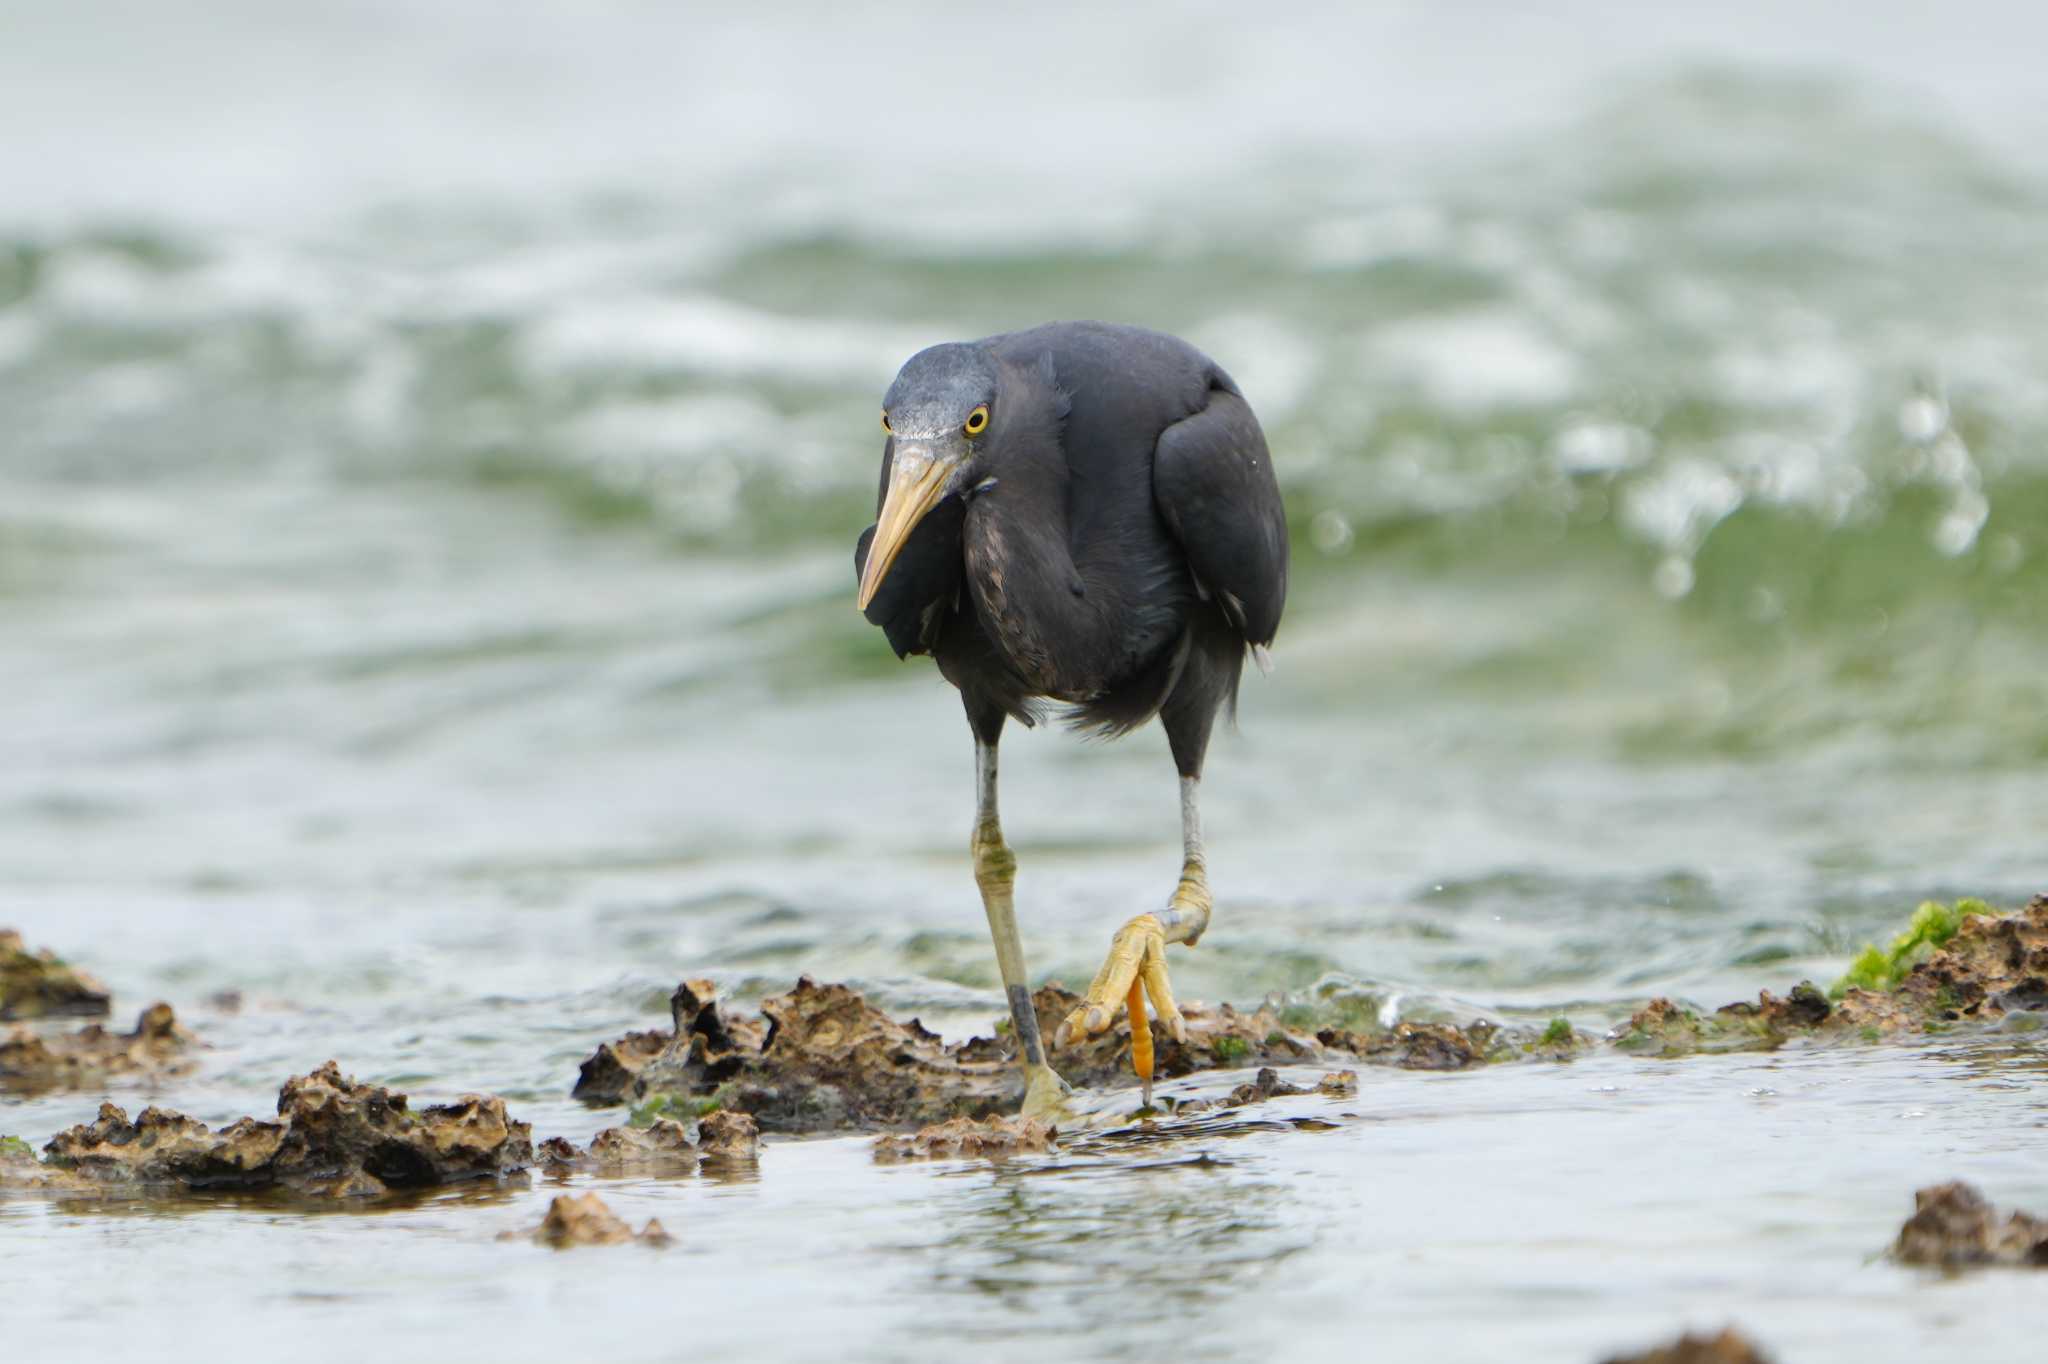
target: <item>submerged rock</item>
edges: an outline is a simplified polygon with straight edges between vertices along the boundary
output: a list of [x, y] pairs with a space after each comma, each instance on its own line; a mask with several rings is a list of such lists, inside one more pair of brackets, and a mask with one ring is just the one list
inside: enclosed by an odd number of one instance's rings
[[1733, 1329], [1725, 1329], [1714, 1335], [1687, 1333], [1674, 1342], [1635, 1354], [1611, 1357], [1605, 1364], [1770, 1364], [1770, 1358], [1753, 1343]]
[[43, 1037], [19, 1027], [0, 1040], [0, 1089], [29, 1092], [95, 1086], [114, 1078], [165, 1078], [191, 1069], [187, 1054], [196, 1041], [178, 1022], [170, 1006], [159, 1002], [143, 1012], [133, 1033], [115, 1033], [98, 1024], [90, 1024], [68, 1036]]
[[684, 1172], [696, 1170], [700, 1153], [688, 1130], [682, 1123], [669, 1119], [658, 1119], [647, 1128], [615, 1127], [603, 1130], [592, 1140], [588, 1155], [597, 1168], [606, 1172]]
[[549, 1138], [537, 1148], [537, 1162], [550, 1172], [593, 1171], [602, 1174], [684, 1174], [696, 1171], [700, 1164], [724, 1171], [740, 1170], [758, 1160], [758, 1126], [746, 1113], [712, 1112], [697, 1122], [694, 1135], [688, 1123], [659, 1115], [645, 1120], [637, 1113], [633, 1125], [607, 1128], [597, 1134], [586, 1151], [562, 1137]]
[[413, 1113], [406, 1096], [344, 1077], [332, 1061], [312, 1073], [287, 1081], [280, 1093], [276, 1122], [245, 1117], [216, 1131], [180, 1113], [147, 1107], [131, 1122], [123, 1108], [103, 1103], [96, 1121], [60, 1132], [44, 1149], [44, 1165], [105, 1187], [181, 1186], [194, 1189], [284, 1187], [322, 1196], [357, 1196], [515, 1173], [533, 1161], [529, 1125], [508, 1118], [501, 1099], [475, 1095]]
[[49, 951], [29, 952], [19, 932], [0, 928], [0, 1021], [53, 1016], [106, 1016], [110, 1007], [110, 993], [96, 979], [68, 965]]
[[558, 1249], [576, 1246], [621, 1244], [636, 1241], [652, 1245], [667, 1245], [671, 1239], [657, 1220], [651, 1220], [637, 1236], [627, 1223], [617, 1217], [595, 1192], [580, 1196], [560, 1195], [555, 1198], [541, 1224], [530, 1232], [508, 1231], [500, 1234], [500, 1240], [526, 1239]]
[[1052, 1148], [1057, 1129], [1038, 1119], [1021, 1117], [994, 1117], [978, 1120], [959, 1118], [925, 1127], [913, 1135], [887, 1134], [877, 1138], [873, 1147], [875, 1161], [887, 1163], [920, 1158], [983, 1157], [998, 1159], [1020, 1153], [1043, 1152]]
[[2004, 1218], [1976, 1188], [1960, 1181], [1917, 1190], [1915, 1214], [1903, 1225], [1892, 1251], [1895, 1258], [1905, 1264], [1953, 1268], [1980, 1265], [2048, 1266], [2048, 1220], [2017, 1211]]

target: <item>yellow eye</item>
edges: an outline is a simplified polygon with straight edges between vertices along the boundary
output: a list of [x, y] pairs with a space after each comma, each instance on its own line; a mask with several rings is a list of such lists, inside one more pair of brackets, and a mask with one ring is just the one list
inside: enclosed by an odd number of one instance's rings
[[970, 436], [980, 435], [989, 425], [989, 410], [986, 404], [976, 407], [966, 419], [963, 429]]
[[880, 422], [882, 429], [887, 433], [893, 434], [893, 429], [886, 411], [881, 414]]

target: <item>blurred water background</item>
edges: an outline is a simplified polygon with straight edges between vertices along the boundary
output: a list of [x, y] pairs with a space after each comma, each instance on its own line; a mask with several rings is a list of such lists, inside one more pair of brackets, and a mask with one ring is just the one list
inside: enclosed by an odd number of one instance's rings
[[[965, 856], [972, 750], [952, 692], [923, 660], [900, 665], [852, 609], [851, 544], [872, 513], [879, 391], [919, 346], [1069, 316], [1135, 321], [1188, 335], [1233, 371], [1264, 421], [1288, 498], [1298, 567], [1274, 677], [1247, 681], [1241, 731], [1214, 751], [1206, 800], [1219, 924], [1175, 974], [1191, 996], [1345, 995], [1382, 1015], [1614, 1019], [1655, 992], [1711, 1003], [1821, 977], [1929, 894], [2017, 902], [2046, 885], [2048, 782], [2048, 91], [2038, 81], [2048, 13], [2031, 6], [1547, 6], [1067, 7], [381, 3], [210, 4], [0, 5], [0, 919], [110, 978], [127, 1008], [239, 991], [249, 1006], [202, 1022], [221, 1054], [175, 1104], [212, 1121], [266, 1108], [276, 1082], [321, 1060], [431, 1092], [490, 1087], [580, 1137], [566, 1084], [594, 1040], [648, 1021], [679, 974], [710, 974], [743, 998], [817, 972], [955, 1032], [986, 1027], [1001, 1003]], [[1107, 747], [1011, 732], [1004, 799], [1033, 971], [1085, 980], [1115, 924], [1170, 890], [1179, 854], [1171, 766], [1156, 732]], [[98, 1102], [75, 1094], [0, 1106], [0, 1128], [41, 1139]], [[10, 1224], [61, 1239], [43, 1214], [2, 1208]]]

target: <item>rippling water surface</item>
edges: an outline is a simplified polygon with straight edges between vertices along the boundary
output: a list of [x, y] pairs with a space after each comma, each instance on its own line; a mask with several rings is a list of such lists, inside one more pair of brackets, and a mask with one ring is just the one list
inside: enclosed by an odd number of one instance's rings
[[[1248, 681], [1241, 730], [1214, 751], [1206, 800], [1219, 923], [1175, 975], [1198, 998], [1357, 990], [1389, 1016], [1569, 1017], [1598, 1029], [1658, 992], [1710, 1003], [1820, 977], [1930, 894], [2017, 902], [2048, 885], [2048, 270], [2037, 16], [2016, 8], [1971, 27], [1903, 12], [1854, 30], [1738, 4], [1707, 17], [1390, 10], [1284, 25], [1225, 6], [1112, 18], [1075, 8], [1013, 24], [947, 8], [682, 17], [651, 7], [342, 7], [322, 18], [217, 2], [199, 24], [144, 6], [0, 7], [0, 792], [0, 918], [107, 977], [124, 1013], [168, 997], [213, 1044], [196, 1077], [151, 1097], [214, 1121], [268, 1109], [278, 1082], [323, 1060], [426, 1095], [495, 1089], [546, 1135], [606, 1125], [565, 1096], [595, 1040], [648, 1022], [684, 972], [750, 998], [819, 972], [957, 1033], [987, 1026], [1001, 1004], [965, 857], [971, 750], [951, 692], [927, 664], [898, 665], [851, 608], [850, 542], [871, 508], [878, 391], [917, 346], [1064, 315], [1129, 318], [1191, 336], [1240, 379], [1272, 438], [1295, 529], [1297, 578], [1273, 678]], [[317, 1320], [506, 1357], [669, 1358], [698, 1347], [783, 1355], [850, 1338], [902, 1358], [940, 1331], [987, 1352], [1111, 1352], [1171, 1338], [1191, 1357], [1374, 1344], [1392, 1356], [1567, 1359], [1737, 1317], [1794, 1359], [2020, 1355], [2039, 1335], [2006, 1279], [1929, 1282], [1873, 1262], [1921, 1182], [1971, 1173], [2002, 1202], [2048, 1204], [2038, 1049], [2019, 1039], [1894, 1052], [1542, 1067], [1446, 1079], [1372, 1073], [1325, 1133], [1268, 1124], [1012, 1168], [871, 1170], [858, 1142], [775, 1145], [757, 1181], [607, 1184], [622, 1213], [662, 1216], [683, 1248], [549, 1257], [491, 1239], [537, 1213], [545, 1188], [329, 1217], [287, 1208], [0, 1206], [3, 1273], [42, 1284], [21, 1325], [28, 1358], [87, 1352], [153, 1329], [180, 1350], [270, 1343]], [[1115, 922], [1164, 895], [1177, 868], [1175, 787], [1156, 732], [1107, 747], [1013, 732], [1004, 800], [1034, 971], [1085, 979]], [[95, 1108], [98, 1094], [0, 1101], [0, 1129], [40, 1140]]]

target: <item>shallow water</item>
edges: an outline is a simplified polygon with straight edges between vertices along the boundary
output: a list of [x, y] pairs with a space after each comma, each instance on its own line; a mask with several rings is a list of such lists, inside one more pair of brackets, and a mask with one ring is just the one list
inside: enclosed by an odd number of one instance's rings
[[[599, 1040], [652, 1021], [684, 973], [749, 1000], [813, 971], [961, 1035], [1002, 1007], [964, 856], [972, 758], [951, 692], [922, 662], [899, 666], [851, 609], [850, 543], [872, 504], [875, 395], [912, 348], [1058, 315], [1114, 315], [1185, 332], [1237, 374], [1272, 436], [1295, 527], [1297, 578], [1273, 678], [1253, 678], [1205, 785], [1218, 925], [1174, 966], [1181, 993], [1210, 1000], [1341, 994], [1390, 1018], [1475, 1015], [1604, 1027], [1656, 992], [1708, 1003], [1822, 978], [1930, 894], [2017, 902], [2048, 885], [2048, 463], [2039, 13], [1879, 11], [1857, 26], [1736, 3], [1697, 17], [1580, 6], [1551, 26], [1504, 8], [1324, 13], [1313, 27], [1191, 6], [1162, 48], [1152, 19], [1055, 9], [1010, 32], [921, 5], [877, 15], [800, 5], [773, 22], [636, 8], [338, 6], [324, 19], [217, 0], [205, 24], [130, 5], [0, 8], [0, 919], [106, 977], [125, 1016], [166, 997], [215, 1049], [156, 1099], [213, 1122], [270, 1109], [278, 1083], [325, 1060], [426, 1097], [493, 1089], [543, 1134], [584, 1138], [613, 1119], [567, 1102], [576, 1063]], [[1357, 1100], [1268, 1106], [1355, 1119], [1171, 1142], [1173, 1167], [1112, 1148], [1011, 1167], [872, 1169], [858, 1141], [774, 1144], [755, 1183], [605, 1183], [622, 1214], [663, 1218], [679, 1248], [550, 1255], [492, 1238], [537, 1218], [545, 1187], [384, 1211], [0, 1204], [0, 1262], [22, 1359], [83, 1352], [156, 1331], [172, 1357], [305, 1333], [302, 1354], [352, 1355], [358, 1322], [420, 1354], [472, 1340], [507, 1357], [667, 1358], [705, 1343], [788, 1357], [824, 1342], [884, 1358], [924, 1354], [936, 1331], [1001, 1356], [1041, 1347], [1254, 1355], [1270, 1337], [1447, 1359], [1574, 1358], [1736, 1318], [1786, 1358], [2011, 1357], [2040, 1323], [2013, 1278], [1926, 1279], [1874, 1261], [1923, 1182], [1973, 1176], [2000, 1202], [2048, 1207], [2037, 1047], [2021, 1039], [1662, 1064], [1612, 1058], [1447, 1078], [1368, 1072]], [[1177, 869], [1176, 791], [1156, 732], [1106, 747], [1011, 731], [1003, 797], [1034, 972], [1085, 980], [1114, 924], [1167, 892]], [[40, 1141], [97, 1107], [94, 1094], [0, 1100], [0, 1129]]]

